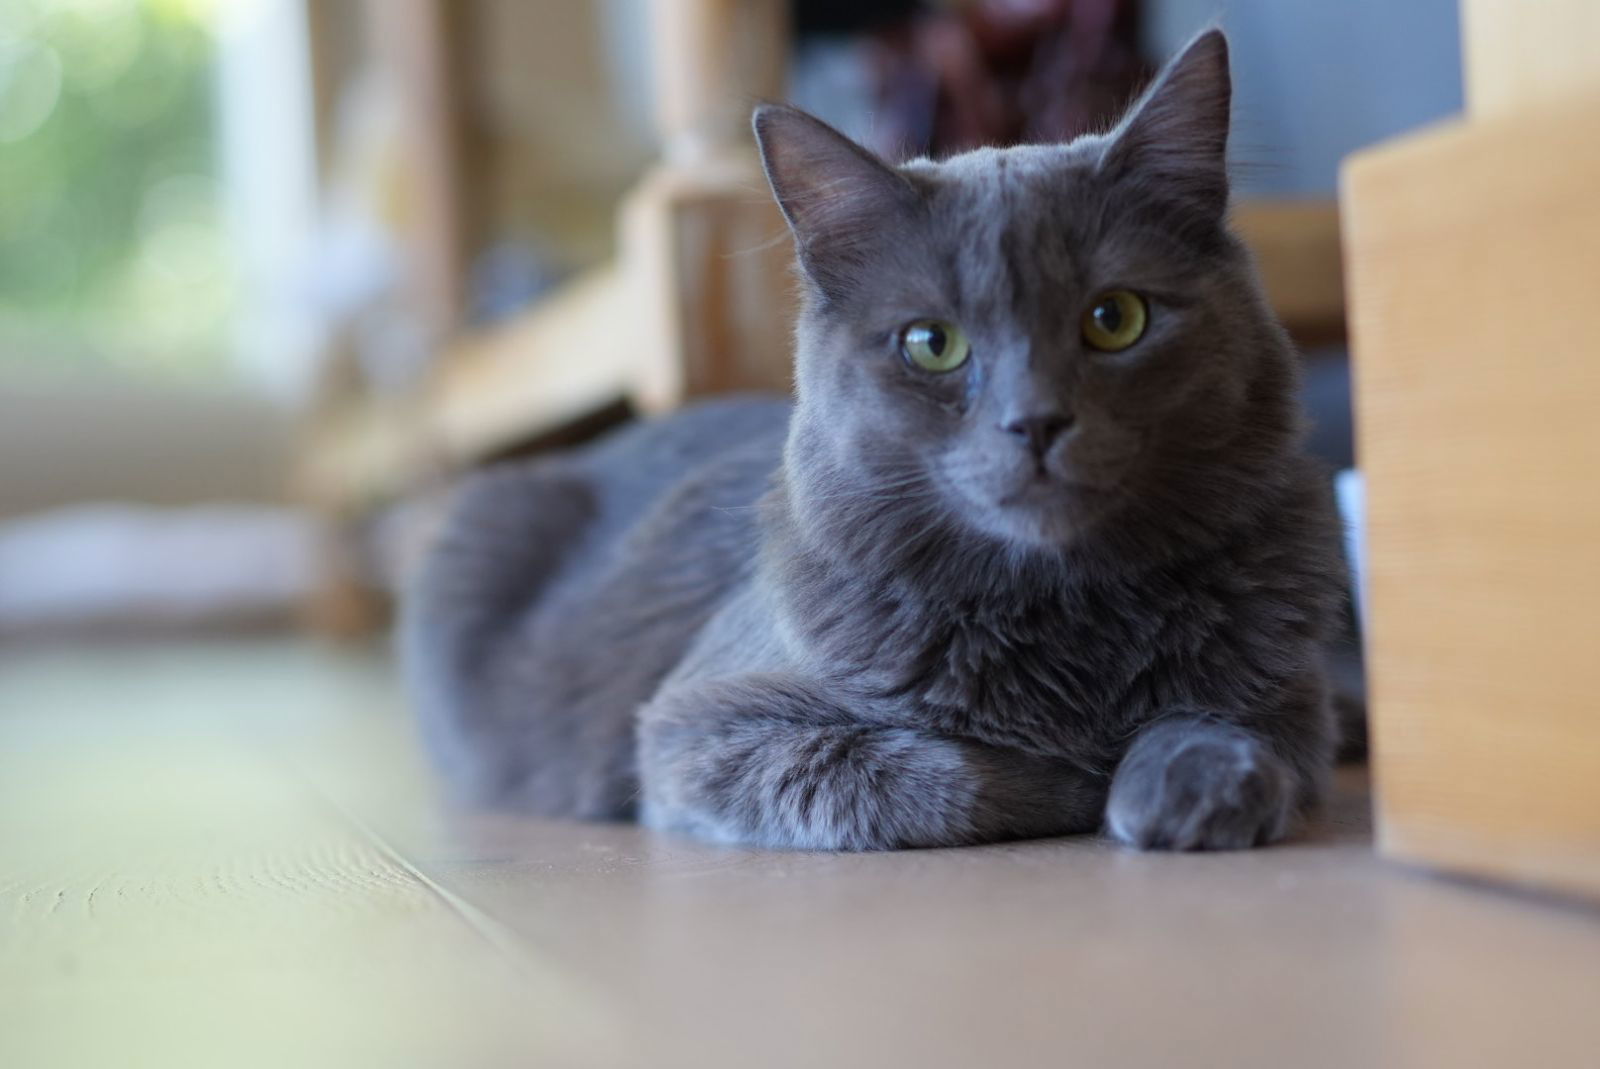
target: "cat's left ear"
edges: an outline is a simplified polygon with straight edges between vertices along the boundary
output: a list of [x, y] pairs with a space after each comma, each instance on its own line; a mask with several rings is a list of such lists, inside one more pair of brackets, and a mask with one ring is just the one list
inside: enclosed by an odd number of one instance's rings
[[1226, 152], [1230, 120], [1231, 86], [1227, 39], [1220, 29], [1213, 28], [1200, 34], [1162, 70], [1111, 134], [1100, 164], [1103, 172], [1116, 177], [1133, 174], [1149, 180], [1193, 203], [1198, 208], [1219, 218], [1226, 210], [1228, 195]]

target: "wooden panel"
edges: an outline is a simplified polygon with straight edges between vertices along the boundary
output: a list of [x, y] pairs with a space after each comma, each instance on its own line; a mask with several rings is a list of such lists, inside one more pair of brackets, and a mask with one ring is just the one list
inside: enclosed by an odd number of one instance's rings
[[782, 0], [650, 0], [651, 12], [653, 79], [658, 131], [668, 166], [693, 164], [751, 141], [750, 114], [752, 101], [778, 98], [783, 90], [788, 45], [787, 4]]
[[1600, 896], [1600, 714], [1593, 671], [1600, 637], [1600, 510], [1600, 322], [1593, 316], [1600, 271], [1600, 108], [1586, 107], [1509, 120], [1444, 127], [1359, 155], [1348, 163], [1343, 184], [1361, 456], [1368, 484], [1369, 661], [1382, 847], [1394, 856]]
[[663, 159], [630, 193], [619, 215], [624, 264], [640, 302], [636, 314], [644, 328], [634, 398], [647, 411], [665, 411], [691, 398], [734, 390], [787, 388], [793, 315], [790, 242], [782, 218], [768, 195], [749, 128], [752, 102], [781, 95], [788, 47], [787, 5], [779, 0], [652, 0], [654, 83]]
[[662, 412], [693, 398], [737, 390], [787, 390], [791, 377], [791, 339], [795, 314], [792, 243], [781, 215], [769, 194], [754, 155], [748, 153], [685, 169], [663, 167], [650, 174], [630, 196], [621, 214], [627, 267], [638, 302], [633, 314], [643, 328], [638, 357], [635, 398], [644, 410]]
[[1492, 117], [1534, 112], [1544, 106], [1584, 96], [1600, 98], [1600, 4], [1592, 0], [1461, 0], [1465, 89], [1469, 108], [1474, 117]]
[[627, 274], [611, 266], [589, 272], [503, 326], [466, 336], [448, 352], [431, 386], [426, 422], [433, 443], [451, 467], [470, 462], [590, 414], [628, 396], [645, 341], [640, 330], [637, 295]]
[[429, 344], [439, 342], [459, 327], [464, 314], [466, 258], [463, 218], [466, 204], [462, 188], [462, 140], [466, 128], [461, 115], [454, 56], [455, 12], [445, 0], [364, 0], [377, 63], [388, 80], [388, 88], [399, 94], [405, 124], [403, 146], [407, 168], [400, 196], [400, 228], [405, 248], [406, 287], [412, 308]]

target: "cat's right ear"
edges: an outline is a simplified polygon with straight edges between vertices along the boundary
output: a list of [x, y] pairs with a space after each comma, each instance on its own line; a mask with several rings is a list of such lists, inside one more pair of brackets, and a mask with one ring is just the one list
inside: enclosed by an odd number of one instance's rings
[[797, 109], [781, 105], [763, 105], [754, 112], [753, 125], [769, 184], [794, 236], [799, 263], [810, 279], [829, 297], [839, 296], [852, 284], [877, 236], [916, 209], [921, 199], [911, 183], [864, 148], [821, 121]]

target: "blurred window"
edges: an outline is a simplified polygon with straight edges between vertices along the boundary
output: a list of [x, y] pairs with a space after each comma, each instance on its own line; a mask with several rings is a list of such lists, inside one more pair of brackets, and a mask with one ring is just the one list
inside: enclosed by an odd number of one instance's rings
[[217, 120], [215, 8], [229, 0], [0, 0], [0, 373], [17, 367], [118, 368], [153, 377], [207, 378], [227, 370], [237, 285], [226, 236]]

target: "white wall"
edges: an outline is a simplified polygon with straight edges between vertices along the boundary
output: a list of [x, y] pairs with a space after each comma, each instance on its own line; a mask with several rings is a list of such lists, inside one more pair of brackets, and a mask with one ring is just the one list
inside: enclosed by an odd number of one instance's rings
[[1146, 0], [1145, 49], [1150, 56], [1168, 56], [1197, 31], [1215, 20], [1230, 33], [1235, 83], [1234, 153], [1237, 189], [1247, 193], [1331, 195], [1335, 191], [1338, 161], [1352, 150], [1462, 110], [1459, 18], [1456, 0]]

